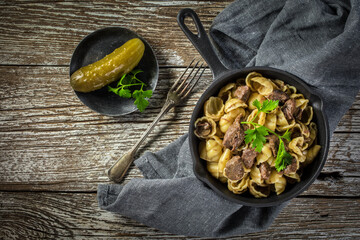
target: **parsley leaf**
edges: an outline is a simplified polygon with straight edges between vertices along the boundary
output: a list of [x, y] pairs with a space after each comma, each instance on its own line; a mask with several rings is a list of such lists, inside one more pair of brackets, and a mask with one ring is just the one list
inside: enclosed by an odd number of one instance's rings
[[[114, 87], [108, 86], [108, 90], [116, 94], [121, 97], [127, 98], [131, 98], [131, 97], [135, 99], [134, 104], [136, 105], [140, 112], [143, 112], [149, 104], [148, 100], [147, 99], [151, 97], [153, 93], [153, 91], [152, 90], [148, 90], [144, 91], [143, 87], [147, 85], [139, 79], [138, 79], [136, 75], [144, 71], [137, 69], [135, 70], [133, 70], [129, 73], [123, 75], [118, 82], [115, 89]], [[140, 86], [140, 89], [132, 91], [131, 91], [130, 87], [134, 87], [136, 86]]]
[[146, 90], [148, 91], [143, 91], [143, 96], [147, 98], [150, 98], [152, 95], [153, 91], [151, 90]]
[[119, 88], [113, 88], [110, 86], [108, 86], [108, 90], [111, 92], [115, 92], [113, 93], [118, 94]]
[[286, 167], [292, 163], [293, 156], [288, 153], [285, 149], [284, 143], [281, 139], [280, 142], [279, 147], [277, 155], [275, 162], [275, 167], [278, 172], [279, 172], [285, 169]]
[[130, 90], [126, 88], [122, 88], [118, 91], [118, 95], [121, 97], [127, 98], [131, 98], [132, 95], [131, 94]]
[[267, 128], [263, 126], [261, 126], [254, 129], [249, 129], [246, 131], [245, 132], [246, 136], [245, 137], [245, 143], [247, 144], [253, 141], [252, 143], [252, 147], [255, 148], [256, 151], [260, 153], [263, 147], [263, 144], [266, 143], [266, 139], [265, 136], [267, 136], [269, 134]]
[[257, 111], [261, 111], [261, 104], [258, 100], [257, 98], [253, 103], [253, 105], [259, 110]]
[[247, 144], [252, 143], [252, 147], [258, 152], [261, 152], [264, 144], [267, 142], [265, 137], [271, 133], [278, 137], [280, 142], [279, 143], [279, 147], [275, 163], [275, 167], [277, 171], [281, 171], [291, 164], [293, 157], [286, 151], [284, 143], [282, 139], [286, 139], [287, 141], [291, 141], [291, 133], [288, 129], [282, 136], [271, 130], [266, 127], [254, 122], [253, 122], [260, 113], [260, 112], [269, 113], [275, 109], [278, 105], [280, 101], [266, 100], [261, 103], [256, 99], [252, 104], [258, 109], [258, 111], [251, 121], [245, 122], [240, 122], [243, 124], [249, 124], [253, 126], [253, 129], [249, 129], [245, 131], [245, 143]]
[[134, 69], [136, 70], [132, 70], [131, 73], [132, 73], [135, 78], [138, 73], [142, 73], [144, 71], [140, 69]]
[[[143, 90], [135, 90], [132, 95], [134, 99], [135, 98], [136, 99], [134, 103], [136, 105], [140, 112], [143, 112], [145, 109], [149, 104], [149, 102], [145, 99], [146, 95], [146, 93], [144, 96], [144, 92]], [[146, 92], [148, 92], [149, 91], [144, 91]]]
[[279, 100], [274, 101], [270, 100], [265, 100], [264, 102], [263, 100], [262, 106], [260, 110], [261, 112], [268, 113], [275, 109], [278, 105], [279, 104]]
[[291, 140], [291, 132], [287, 129], [285, 133], [280, 137], [287, 140], [290, 142]]

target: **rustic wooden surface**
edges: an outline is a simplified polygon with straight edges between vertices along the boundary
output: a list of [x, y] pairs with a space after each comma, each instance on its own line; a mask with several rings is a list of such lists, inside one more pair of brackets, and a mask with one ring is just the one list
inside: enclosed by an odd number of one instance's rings
[[[122, 238], [126, 239], [141, 238], [184, 239], [185, 237], [167, 233], [145, 226], [130, 219], [98, 209], [96, 198], [97, 184], [109, 182], [104, 171], [114, 159], [130, 147], [160, 110], [168, 89], [187, 63], [198, 54], [177, 26], [176, 19], [177, 12], [184, 7], [191, 7], [197, 11], [207, 30], [213, 19], [230, 1], [104, 1], [90, 3], [74, 1], [10, 1], [0, 2], [0, 197], [0, 238], [68, 238]], [[80, 40], [94, 30], [110, 26], [122, 26], [134, 30], [147, 39], [154, 49], [160, 64], [160, 76], [156, 91], [145, 114], [136, 113], [116, 118], [102, 116], [88, 109], [77, 99], [69, 85], [68, 66], [73, 51]], [[331, 147], [326, 164], [320, 176], [310, 188], [286, 207], [267, 231], [241, 236], [246, 239], [283, 238], [287, 239], [302, 238], [338, 238], [345, 239], [360, 238], [360, 95], [357, 98], [338, 126], [331, 140]], [[211, 72], [207, 70], [203, 79], [189, 99], [163, 118], [140, 150], [139, 155], [146, 150], [157, 151], [187, 131], [192, 109], [201, 93], [211, 81]], [[141, 172], [133, 166], [125, 180], [142, 177]]]

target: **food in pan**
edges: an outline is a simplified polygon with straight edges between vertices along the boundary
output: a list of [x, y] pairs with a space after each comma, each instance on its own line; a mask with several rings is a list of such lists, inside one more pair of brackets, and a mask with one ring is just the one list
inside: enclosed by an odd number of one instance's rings
[[124, 44], [102, 59], [96, 62], [89, 65], [83, 67], [79, 69], [72, 74], [70, 79], [70, 83], [74, 90], [81, 92], [89, 92], [100, 89], [105, 86], [118, 79], [125, 74], [129, 73], [132, 70], [137, 66], [143, 56], [145, 48], [144, 44], [139, 38], [135, 38], [128, 41]]
[[317, 143], [317, 127], [313, 120], [313, 108], [309, 105], [309, 101], [293, 86], [286, 84], [282, 81], [269, 79], [256, 72], [251, 72], [243, 79], [239, 79], [222, 87], [217, 96], [210, 97], [204, 104], [204, 115], [195, 121], [195, 135], [200, 139], [199, 148], [200, 158], [206, 161], [207, 168], [211, 175], [227, 185], [229, 190], [236, 194], [242, 194], [248, 190], [256, 198], [268, 197], [272, 191], [279, 195], [285, 190], [287, 184], [292, 184], [301, 181], [301, 176], [306, 167], [315, 159], [321, 148]]

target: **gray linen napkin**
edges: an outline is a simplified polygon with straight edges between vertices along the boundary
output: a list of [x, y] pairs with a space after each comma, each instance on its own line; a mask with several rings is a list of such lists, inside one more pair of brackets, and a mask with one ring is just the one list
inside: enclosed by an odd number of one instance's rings
[[[276, 67], [294, 74], [305, 80], [325, 101], [325, 108], [329, 121], [332, 133], [341, 117], [350, 106], [359, 90], [360, 66], [360, 6], [357, 0], [349, 1], [327, 1], [311, 0], [307, 1], [251, 0], [239, 0], [230, 5], [216, 17], [210, 30], [210, 35], [223, 62], [228, 68], [239, 68], [256, 65]], [[190, 236], [213, 237], [227, 237], [265, 230], [270, 225], [286, 203], [276, 207], [262, 208], [247, 207], [227, 201], [216, 194], [208, 187], [196, 179], [192, 171], [192, 163], [186, 134], [162, 150], [156, 153], [147, 152], [140, 158], [135, 161], [136, 166], [143, 172], [145, 179], [134, 179], [125, 185], [112, 184], [98, 185], [98, 199], [100, 208], [126, 216], [152, 227], [171, 233]]]

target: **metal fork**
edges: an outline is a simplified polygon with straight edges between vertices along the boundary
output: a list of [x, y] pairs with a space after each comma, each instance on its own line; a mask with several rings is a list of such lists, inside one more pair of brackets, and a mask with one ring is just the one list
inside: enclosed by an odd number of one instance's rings
[[[165, 102], [160, 112], [150, 125], [142, 136], [135, 145], [114, 164], [108, 171], [108, 175], [109, 179], [115, 182], [120, 182], [134, 160], [135, 153], [148, 135], [159, 121], [163, 115], [164, 115], [173, 107], [180, 103], [183, 99], [187, 97], [203, 74], [205, 70], [204, 62], [198, 67], [200, 60], [196, 62], [195, 66], [191, 67], [195, 60], [194, 58], [187, 68], [171, 87], [169, 91]], [[190, 73], [185, 77], [186, 72], [190, 69]], [[196, 78], [196, 77], [200, 71], [200, 75]], [[193, 73], [195, 69], [197, 69], [194, 74]]]

